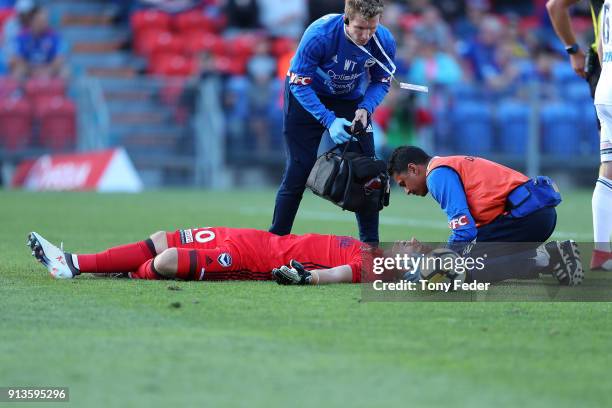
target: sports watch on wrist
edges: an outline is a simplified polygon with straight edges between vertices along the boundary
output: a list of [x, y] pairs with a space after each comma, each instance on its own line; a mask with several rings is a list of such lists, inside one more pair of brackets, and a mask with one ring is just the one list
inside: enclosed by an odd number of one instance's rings
[[577, 53], [580, 48], [578, 44], [576, 43], [572, 44], [572, 45], [565, 47], [567, 54], [572, 55]]

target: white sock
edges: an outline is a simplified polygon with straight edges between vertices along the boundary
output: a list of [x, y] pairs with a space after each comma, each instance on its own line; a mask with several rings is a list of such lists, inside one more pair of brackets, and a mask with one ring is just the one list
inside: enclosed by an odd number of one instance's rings
[[548, 252], [544, 249], [544, 243], [537, 248], [536, 249], [536, 257], [534, 258], [536, 263], [536, 266], [541, 267], [545, 267], [549, 265], [550, 261], [550, 256]]
[[78, 261], [78, 256], [75, 254], [71, 254], [72, 260], [74, 266], [77, 270], [81, 270], [80, 269]]
[[612, 180], [601, 176], [597, 180], [592, 199], [593, 223], [594, 238], [595, 248], [602, 251], [611, 252], [612, 248], [610, 242], [612, 238]]

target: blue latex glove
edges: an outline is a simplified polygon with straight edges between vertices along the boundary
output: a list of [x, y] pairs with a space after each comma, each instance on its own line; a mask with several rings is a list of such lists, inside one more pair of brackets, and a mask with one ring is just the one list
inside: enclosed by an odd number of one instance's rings
[[336, 118], [332, 123], [328, 130], [331, 138], [335, 144], [342, 144], [348, 142], [352, 137], [344, 128], [344, 126], [350, 126], [351, 122], [343, 118]]

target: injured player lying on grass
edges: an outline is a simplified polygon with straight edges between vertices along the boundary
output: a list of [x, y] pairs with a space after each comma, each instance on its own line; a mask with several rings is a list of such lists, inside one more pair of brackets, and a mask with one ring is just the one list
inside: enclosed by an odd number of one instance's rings
[[[381, 278], [372, 273], [370, 265], [375, 256], [394, 256], [347, 236], [310, 234], [278, 236], [263, 230], [217, 227], [207, 227], [170, 232], [158, 231], [143, 241], [117, 246], [92, 254], [78, 254], [66, 252], [52, 244], [36, 232], [29, 233], [27, 245], [31, 248], [33, 256], [46, 267], [52, 276], [59, 279], [68, 279], [87, 273], [107, 276], [154, 280], [166, 279], [219, 281], [224, 280], [275, 280], [280, 284], [291, 285], [339, 283], [357, 283]], [[533, 261], [535, 276], [539, 273], [552, 274], [564, 285], [573, 285], [582, 280], [582, 268], [579, 259], [561, 243], [552, 240], [538, 251], [540, 259]], [[495, 276], [480, 276], [472, 278], [467, 272], [466, 283], [472, 280], [496, 282]], [[401, 279], [406, 271], [389, 271], [395, 274], [388, 280]], [[524, 274], [516, 278], [527, 278]]]

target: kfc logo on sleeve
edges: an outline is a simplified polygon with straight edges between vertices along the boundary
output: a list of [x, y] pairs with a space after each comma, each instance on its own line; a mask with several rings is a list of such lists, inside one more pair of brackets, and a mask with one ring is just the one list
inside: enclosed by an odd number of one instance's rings
[[290, 72], [289, 75], [289, 82], [292, 84], [300, 85], [304, 86], [308, 85], [312, 83], [312, 78], [310, 77], [301, 76], [295, 73]]
[[460, 227], [468, 225], [469, 223], [468, 217], [466, 215], [462, 215], [460, 216], [450, 220], [449, 223], [449, 228], [453, 230], [457, 229]]

